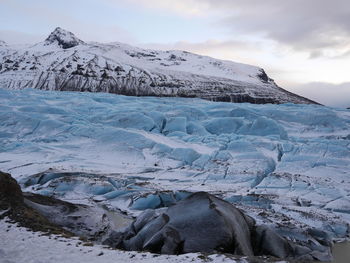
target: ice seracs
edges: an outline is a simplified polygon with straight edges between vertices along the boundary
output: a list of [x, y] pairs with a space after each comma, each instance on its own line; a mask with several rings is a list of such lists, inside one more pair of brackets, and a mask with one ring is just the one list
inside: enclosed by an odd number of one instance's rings
[[345, 109], [335, 109], [317, 105], [265, 105], [212, 102], [194, 98], [165, 98], [120, 96], [102, 93], [47, 92], [33, 89], [16, 90], [0, 89], [0, 170], [11, 173], [21, 184], [24, 190], [73, 202], [94, 202], [135, 216], [147, 209], [162, 209], [184, 198], [191, 192], [206, 191], [230, 202], [243, 209], [260, 224], [272, 225], [280, 235], [300, 242], [309, 241], [312, 232], [312, 246], [318, 251], [314, 258], [323, 258], [322, 252], [333, 240], [349, 237], [350, 155], [349, 143], [350, 119], [349, 111]]
[[183, 51], [164, 51], [143, 49], [120, 43], [85, 43], [72, 33], [60, 28], [56, 28], [45, 41], [32, 46], [19, 48], [12, 46], [0, 46], [0, 87], [12, 89], [32, 88], [48, 90], [71, 91], [102, 92], [136, 96], [189, 97], [196, 97], [215, 101], [265, 103], [303, 103], [308, 104], [314, 102], [282, 89], [259, 67], [228, 61], [220, 60]]
[[[253, 208], [254, 213], [273, 211], [268, 220], [285, 224], [292, 224], [305, 230], [313, 226], [329, 232], [341, 239], [349, 234], [347, 216], [349, 212], [348, 201], [350, 182], [349, 178], [350, 156], [349, 143], [350, 117], [347, 110], [335, 109], [317, 105], [265, 105], [213, 102], [197, 99], [118, 96], [111, 94], [97, 93], [47, 92], [29, 89], [16, 91], [0, 88], [0, 161], [0, 170], [10, 172], [26, 186], [36, 192], [70, 200], [97, 200], [134, 214], [143, 209], [161, 207], [165, 200], [174, 199], [181, 190], [219, 192], [229, 200]], [[65, 176], [62, 171], [88, 171], [97, 175], [77, 175]], [[55, 167], [56, 173], [50, 172], [36, 180], [32, 175], [49, 169]], [[161, 195], [156, 192], [161, 189], [174, 191], [174, 194]], [[101, 178], [101, 173], [114, 175]]]

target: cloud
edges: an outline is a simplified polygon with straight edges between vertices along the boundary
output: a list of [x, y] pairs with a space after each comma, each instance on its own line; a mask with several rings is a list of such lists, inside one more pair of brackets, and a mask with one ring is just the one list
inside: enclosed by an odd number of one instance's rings
[[[36, 4], [21, 3], [21, 1], [18, 0], [14, 1], [4, 1], [3, 6], [16, 14], [10, 21], [5, 21], [9, 24], [17, 25], [18, 16], [26, 22], [22, 26], [30, 29], [30, 31], [38, 33], [36, 35], [32, 35], [13, 30], [1, 30], [0, 32], [3, 37], [9, 39], [9, 43], [18, 43], [22, 44], [42, 41], [58, 26], [70, 31], [85, 41], [111, 42], [115, 41], [130, 42], [136, 42], [136, 40], [132, 34], [121, 26], [114, 23], [109, 23], [108, 25], [99, 23], [99, 20], [94, 19], [93, 16], [95, 11], [92, 9], [88, 9], [84, 10], [84, 2], [80, 0], [82, 7], [78, 10], [71, 9], [65, 2], [69, 2], [69, 0], [62, 0], [61, 10], [59, 9], [47, 1], [37, 0]], [[81, 18], [82, 15], [87, 15], [90, 19]], [[17, 34], [18, 41], [14, 38]], [[80, 4], [77, 0], [74, 4]], [[38, 38], [40, 35], [41, 39]]]
[[[198, 17], [206, 22], [211, 21], [212, 28], [215, 28], [216, 32], [222, 32], [226, 39], [230, 37], [235, 40], [244, 37], [250, 37], [270, 40], [298, 51], [307, 52], [310, 59], [322, 57], [333, 58], [342, 58], [346, 51], [350, 50], [350, 10], [348, 0], [268, 0], [264, 1], [258, 0], [149, 0], [103, 0], [99, 2], [92, 0], [87, 5], [92, 3], [102, 8], [108, 6], [115, 8], [127, 7], [131, 10], [153, 10], [156, 15], [165, 16], [172, 13], [180, 16]], [[76, 32], [82, 32], [83, 38], [94, 39], [100, 41], [114, 41], [109, 36], [117, 34], [121, 36], [120, 41], [135, 42], [134, 38], [119, 25], [112, 25], [114, 29], [98, 26], [99, 20], [89, 22], [78, 20], [72, 12], [60, 12], [42, 0], [40, 7], [41, 11], [39, 17], [37, 7], [21, 3], [17, 1], [5, 1], [7, 7], [11, 7], [23, 16], [30, 16], [33, 21], [36, 16], [50, 25], [55, 24]], [[92, 11], [82, 4], [80, 13]], [[94, 32], [93, 38], [87, 31]], [[210, 19], [205, 21], [206, 17]]]
[[327, 106], [340, 107], [350, 107], [350, 82], [343, 83], [339, 84], [334, 84], [322, 82], [314, 82], [305, 84], [296, 85], [298, 84], [293, 84], [287, 88], [288, 90], [316, 101]]
[[6, 42], [8, 44], [33, 44], [43, 40], [45, 36], [39, 35], [33, 35], [21, 32], [14, 31], [8, 30], [0, 30], [0, 40], [2, 40]]
[[229, 16], [222, 20], [223, 24], [235, 31], [239, 30], [242, 33], [260, 33], [265, 37], [276, 41], [281, 44], [289, 46], [297, 50], [303, 50], [314, 53], [329, 49], [341, 49], [349, 45], [350, 35], [350, 12], [348, 0], [336, 0], [332, 1], [326, 0], [311, 0], [307, 1], [301, 0], [288, 0], [280, 1], [276, 0], [262, 1], [253, 0], [249, 1], [236, 0], [227, 2], [227, 6], [234, 8], [235, 4], [240, 11], [239, 14]]
[[205, 15], [206, 11], [210, 9], [212, 4], [210, 1], [188, 0], [131, 0], [102, 0], [113, 5], [117, 5], [121, 3], [131, 4], [136, 6], [140, 6], [140, 5], [144, 8], [150, 9], [165, 10], [171, 13], [184, 16], [201, 16]]
[[[310, 58], [314, 58], [329, 53], [329, 49], [339, 49], [343, 50], [350, 47], [350, 10], [348, 0], [268, 0], [264, 1], [258, 0], [179, 0], [174, 1], [170, 0], [139, 0], [136, 2], [152, 8], [159, 9], [164, 9], [168, 12], [176, 12], [179, 14], [183, 14], [207, 16], [215, 16], [217, 21], [216, 26], [221, 26], [230, 30], [231, 34], [249, 35], [256, 34], [263, 38], [275, 41], [283, 45], [289, 46], [296, 50], [310, 52]], [[134, 2], [137, 0], [130, 0], [127, 2]]]

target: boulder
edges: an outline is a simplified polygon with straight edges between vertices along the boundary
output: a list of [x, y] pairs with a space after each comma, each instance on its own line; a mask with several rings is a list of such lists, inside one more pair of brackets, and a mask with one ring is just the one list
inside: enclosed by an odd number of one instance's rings
[[229, 203], [205, 192], [199, 192], [191, 195], [185, 199], [170, 207], [163, 213], [157, 214], [151, 210], [147, 210], [139, 216], [125, 232], [121, 233], [113, 233], [105, 242], [105, 244], [128, 250], [135, 250], [140, 251], [144, 250], [156, 253], [171, 254], [198, 252], [214, 253], [215, 252], [225, 252], [240, 255], [250, 256], [254, 255], [251, 238], [251, 232], [254, 228], [255, 224], [254, 220]]
[[258, 256], [270, 256], [278, 258], [297, 258], [303, 260], [311, 260], [315, 259], [311, 249], [302, 245], [293, 243], [280, 235], [273, 229], [267, 226], [261, 225], [257, 225], [254, 219], [235, 207], [230, 203], [205, 192], [196, 192], [166, 209], [154, 210], [150, 209], [146, 210], [136, 218], [134, 222], [122, 232], [113, 232], [103, 243], [112, 247], [127, 250], [146, 251], [163, 254], [177, 254], [197, 252], [208, 253], [226, 253], [251, 257]]
[[294, 249], [292, 245], [284, 238], [268, 227], [264, 226], [256, 226], [254, 233], [255, 241], [254, 249], [256, 255], [270, 255], [279, 258], [286, 258], [294, 256]]

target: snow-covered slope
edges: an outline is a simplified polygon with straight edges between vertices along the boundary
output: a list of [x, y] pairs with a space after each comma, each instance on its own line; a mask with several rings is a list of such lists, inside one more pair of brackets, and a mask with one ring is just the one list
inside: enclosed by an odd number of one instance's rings
[[158, 208], [172, 203], [193, 191], [208, 191], [240, 206], [260, 222], [277, 225], [283, 235], [293, 232], [293, 238], [306, 238], [294, 232], [313, 233], [320, 238], [349, 238], [350, 205], [350, 111], [315, 105], [262, 105], [213, 102], [190, 98], [167, 98], [119, 96], [99, 93], [48, 92], [29, 89], [17, 91], [0, 89], [0, 170], [10, 173], [20, 181], [25, 190], [80, 203], [97, 202], [134, 215], [147, 208]]
[[31, 232], [27, 229], [3, 221], [0, 221], [0, 262], [5, 263], [24, 263], [28, 262], [33, 263], [79, 263], [83, 262], [88, 263], [106, 263], [129, 262], [156, 263], [186, 263], [190, 262], [197, 263], [203, 263], [209, 261], [213, 263], [249, 263], [247, 259], [235, 259], [231, 256], [220, 255], [206, 256], [196, 253], [173, 256], [152, 254], [147, 252], [143, 253], [131, 252], [109, 249], [104, 246], [97, 245], [91, 246], [84, 243], [76, 238], [72, 239], [64, 238], [60, 236], [48, 236], [41, 233]]
[[273, 80], [269, 78], [261, 68], [229, 61], [223, 61], [182, 51], [161, 51], [141, 49], [120, 43], [103, 44], [99, 43], [85, 43], [71, 33], [57, 27], [45, 41], [32, 46], [20, 47], [13, 47], [0, 44], [0, 87], [12, 89], [31, 88], [50, 90], [75, 91], [107, 92], [126, 95], [145, 96], [166, 96], [197, 97], [217, 101], [245, 102], [258, 103], [314, 103], [309, 100], [286, 91], [278, 87]]

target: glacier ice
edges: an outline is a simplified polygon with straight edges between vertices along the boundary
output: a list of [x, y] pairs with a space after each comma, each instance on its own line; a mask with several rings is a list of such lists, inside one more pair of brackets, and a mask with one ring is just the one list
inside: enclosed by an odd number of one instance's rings
[[[28, 191], [57, 196], [67, 200], [93, 200], [136, 214], [143, 209], [166, 206], [190, 192], [205, 191], [217, 194], [229, 201], [247, 208], [255, 219], [265, 221], [260, 213], [271, 213], [267, 223], [293, 224], [303, 229], [319, 228], [335, 237], [344, 237], [349, 234], [350, 210], [350, 111], [316, 105], [296, 105], [292, 104], [272, 105], [239, 104], [207, 101], [191, 98], [130, 97], [98, 93], [51, 92], [28, 89], [22, 90], [0, 90], [0, 169], [14, 175]], [[162, 193], [169, 190], [171, 195]]]

